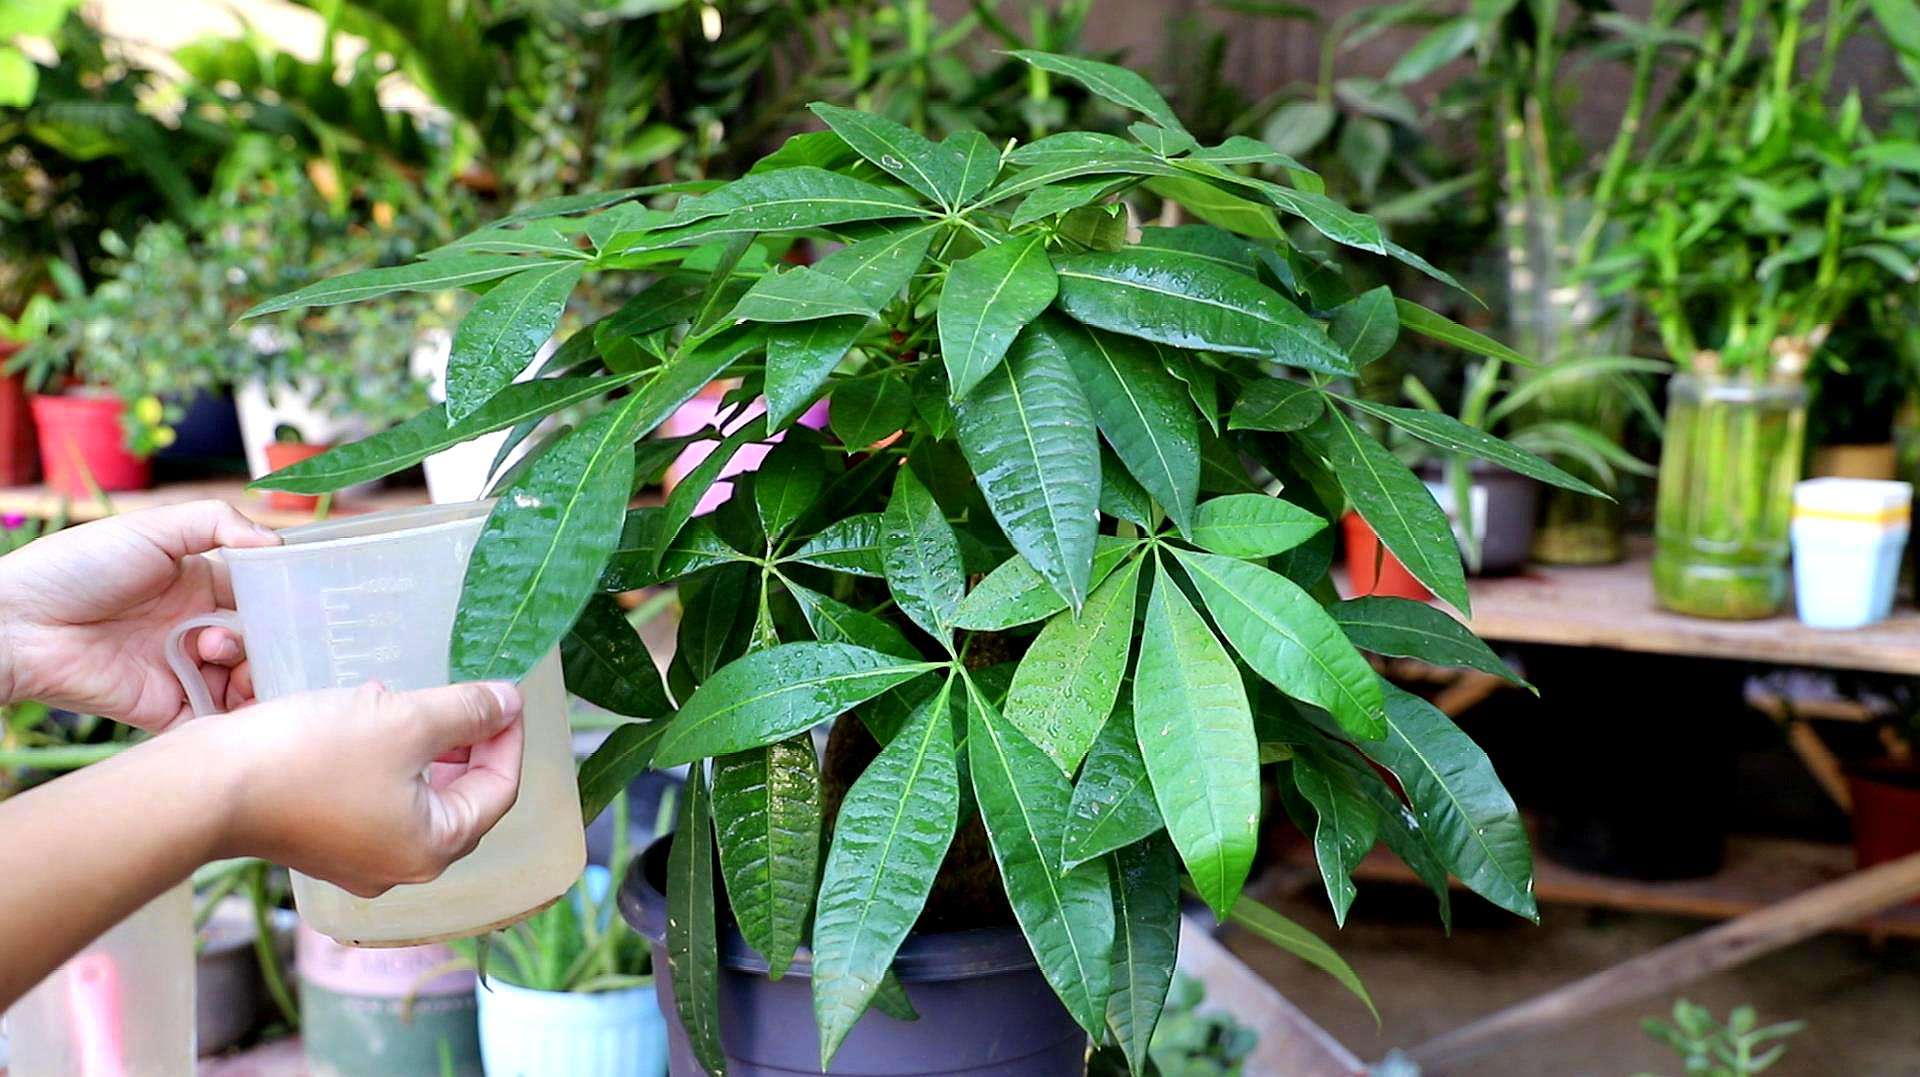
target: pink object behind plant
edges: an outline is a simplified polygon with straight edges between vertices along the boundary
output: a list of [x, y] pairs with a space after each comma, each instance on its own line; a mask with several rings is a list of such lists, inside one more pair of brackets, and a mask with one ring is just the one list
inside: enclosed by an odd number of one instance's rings
[[103, 952], [92, 952], [75, 959], [68, 967], [68, 1001], [76, 1052], [80, 1065], [79, 1077], [128, 1077], [122, 1028], [123, 997], [118, 968], [112, 956]]
[[314, 930], [302, 920], [296, 932], [296, 961], [302, 980], [326, 990], [346, 996], [404, 999], [412, 995], [429, 996], [470, 994], [477, 979], [472, 971], [455, 968], [426, 981], [421, 978], [437, 969], [445, 969], [457, 956], [445, 945], [362, 948], [347, 947]]
[[[695, 516], [710, 513], [731, 498], [733, 487], [730, 477], [756, 470], [781, 435], [776, 435], [766, 442], [743, 446], [723, 468], [718, 479], [702, 496], [695, 508]], [[725, 387], [712, 387], [682, 406], [659, 427], [663, 437], [679, 437], [697, 433], [713, 426], [720, 415]], [[706, 441], [686, 448], [667, 469], [662, 483], [669, 492], [714, 451], [718, 442]], [[824, 430], [828, 415], [828, 402], [823, 398], [801, 415], [797, 422], [814, 430]], [[757, 398], [722, 430], [729, 435], [765, 412], [765, 398]]]

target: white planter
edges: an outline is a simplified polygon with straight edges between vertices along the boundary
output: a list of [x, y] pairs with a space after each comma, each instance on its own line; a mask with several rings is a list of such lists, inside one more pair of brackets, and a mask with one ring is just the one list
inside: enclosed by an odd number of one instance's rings
[[334, 444], [358, 439], [368, 433], [365, 423], [353, 417], [338, 419], [314, 408], [313, 402], [320, 393], [320, 386], [312, 378], [302, 378], [291, 385], [283, 384], [269, 385], [264, 378], [255, 378], [236, 386], [234, 394], [250, 475], [257, 480], [272, 470], [267, 460], [266, 447], [277, 439], [277, 433], [283, 426], [298, 431], [301, 441], [311, 444]]
[[[431, 501], [437, 505], [478, 500], [485, 496], [492, 476], [509, 470], [537, 442], [537, 434], [523, 439], [496, 471], [492, 465], [512, 431], [504, 430], [479, 437], [427, 457], [422, 464]], [[444, 402], [446, 372], [451, 350], [451, 334], [442, 328], [423, 332], [410, 357], [410, 367], [415, 375], [428, 383], [429, 397], [436, 402]], [[557, 341], [550, 340], [539, 352], [534, 363], [515, 380], [525, 380], [557, 349]]]
[[488, 1077], [659, 1077], [667, 1072], [666, 1025], [652, 985], [607, 992], [585, 993], [540, 992], [513, 986], [496, 979], [476, 986], [482, 1058]]
[[1841, 478], [1818, 478], [1797, 483], [1791, 529], [1796, 604], [1800, 620], [1813, 627], [1839, 629], [1856, 628], [1885, 619], [1890, 612], [1908, 533], [1912, 486], [1904, 482]]

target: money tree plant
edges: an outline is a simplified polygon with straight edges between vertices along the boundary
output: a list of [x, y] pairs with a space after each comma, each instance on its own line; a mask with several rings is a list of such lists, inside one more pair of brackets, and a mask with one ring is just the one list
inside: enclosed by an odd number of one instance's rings
[[[623, 190], [540, 203], [407, 266], [346, 275], [264, 303], [256, 312], [364, 300], [393, 291], [462, 288], [482, 293], [455, 334], [446, 402], [393, 429], [263, 479], [271, 489], [322, 492], [390, 473], [466, 439], [506, 429], [534, 450], [506, 474], [468, 569], [450, 656], [456, 678], [518, 677], [558, 645], [573, 692], [630, 718], [581, 769], [587, 815], [646, 766], [692, 765], [667, 874], [675, 999], [698, 1057], [719, 1074], [716, 930], [725, 911], [778, 977], [807, 945], [823, 1066], [868, 1007], [908, 1012], [889, 964], [970, 847], [1067, 1012], [1139, 1070], [1174, 969], [1180, 888], [1360, 987], [1325, 944], [1242, 896], [1261, 828], [1263, 768], [1314, 843], [1336, 917], [1347, 915], [1357, 861], [1382, 841], [1447, 903], [1449, 875], [1517, 915], [1534, 916], [1529, 846], [1514, 806], [1483, 753], [1436, 708], [1380, 678], [1368, 653], [1513, 674], [1443, 609], [1387, 597], [1339, 601], [1329, 575], [1334, 519], [1351, 507], [1412, 572], [1459, 612], [1469, 607], [1456, 540], [1427, 488], [1368, 431], [1377, 423], [1555, 484], [1586, 487], [1542, 460], [1440, 414], [1361, 401], [1347, 387], [1406, 330], [1513, 363], [1520, 355], [1380, 288], [1353, 295], [1325, 248], [1393, 258], [1452, 282], [1321, 191], [1317, 176], [1250, 138], [1201, 147], [1146, 81], [1120, 67], [1031, 51], [1022, 60], [1140, 113], [1130, 138], [1074, 131], [1002, 148], [965, 131], [937, 143], [871, 114], [818, 104], [825, 130], [800, 135], [733, 182]], [[562, 341], [535, 378], [520, 381], [584, 274], [640, 274], [634, 299]], [[612, 596], [674, 583], [683, 606], [677, 651], [663, 681]], [[715, 429], [662, 439], [662, 420], [720, 378], [727, 387]], [[743, 447], [773, 442], [770, 454], [711, 515], [694, 509]], [[1134, 230], [1125, 200], [1145, 193], [1178, 201], [1203, 224]], [[671, 459], [697, 441], [713, 451], [661, 501], [646, 494]], [[831, 416], [822, 432], [795, 422], [823, 397]], [[1286, 186], [1244, 174], [1249, 164], [1285, 169]], [[1281, 221], [1332, 242], [1288, 244]], [[824, 768], [810, 733], [832, 723]]]

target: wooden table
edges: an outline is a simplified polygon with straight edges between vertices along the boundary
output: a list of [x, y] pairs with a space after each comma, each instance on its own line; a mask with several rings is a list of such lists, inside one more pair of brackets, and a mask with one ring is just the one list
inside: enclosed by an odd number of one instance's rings
[[[260, 524], [277, 529], [315, 521], [314, 511], [277, 509], [267, 505], [264, 493], [247, 490], [245, 481], [238, 478], [218, 478], [169, 483], [146, 490], [107, 495], [105, 504], [98, 498], [69, 499], [42, 486], [0, 487], [0, 515], [21, 515], [38, 519], [64, 518], [73, 522], [84, 522], [115, 514], [205, 499], [224, 500]], [[340, 498], [333, 503], [328, 514], [336, 516], [410, 507], [428, 503], [424, 488], [396, 488]]]

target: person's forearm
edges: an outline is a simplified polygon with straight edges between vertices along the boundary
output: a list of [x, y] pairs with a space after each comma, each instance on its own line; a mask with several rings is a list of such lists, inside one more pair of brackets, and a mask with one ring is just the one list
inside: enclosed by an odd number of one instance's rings
[[80, 949], [159, 894], [184, 880], [199, 865], [221, 855], [235, 784], [223, 776], [220, 753], [189, 728], [143, 743], [113, 758], [0, 803], [0, 1012]]

